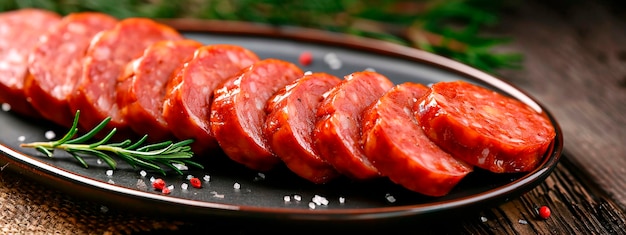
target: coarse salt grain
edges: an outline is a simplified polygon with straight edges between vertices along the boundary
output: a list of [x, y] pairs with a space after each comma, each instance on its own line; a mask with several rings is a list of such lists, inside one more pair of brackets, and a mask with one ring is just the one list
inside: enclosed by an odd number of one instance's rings
[[283, 201], [286, 202], [290, 202], [291, 201], [291, 197], [287, 195], [283, 197]]
[[147, 174], [147, 172], [143, 170], [140, 171], [140, 176], [143, 177], [145, 177]]
[[238, 183], [234, 183], [233, 186], [234, 189], [240, 189], [241, 187], [242, 186]]
[[151, 178], [150, 176], [150, 182], [154, 182], [155, 180], [156, 179], [152, 176]]
[[308, 206], [310, 209], [315, 209], [316, 208], [316, 204], [314, 202], [310, 202], [309, 201]]
[[224, 195], [223, 194], [219, 194], [215, 191], [212, 191], [209, 193], [213, 194], [213, 197], [218, 198], [224, 198]]
[[339, 203], [343, 204], [344, 202], [345, 204], [345, 197], [339, 197]]
[[210, 181], [211, 178], [210, 175], [205, 175], [203, 178], [203, 180], [207, 182]]
[[324, 60], [325, 62], [331, 69], [336, 70], [340, 69], [342, 67], [342, 63], [339, 59], [335, 53], [329, 53], [324, 56]]
[[188, 170], [188, 166], [187, 166], [183, 164], [175, 163], [171, 164], [179, 170]]
[[316, 195], [312, 198], [312, 202], [316, 204], [317, 205], [328, 205], [329, 201], [324, 197], [317, 195]]
[[100, 165], [101, 163], [102, 165], [102, 160], [101, 159], [97, 159], [96, 162], [96, 163]]
[[293, 198], [297, 201], [301, 201], [302, 197], [299, 195], [293, 195]]
[[103, 213], [107, 213], [109, 211], [108, 207], [107, 207], [103, 205], [103, 206], [100, 207], [100, 211]]
[[520, 224], [524, 224], [524, 225], [528, 224], [528, 221], [524, 219], [519, 219], [518, 222]]
[[184, 183], [181, 184], [181, 189], [183, 190], [187, 190], [188, 188], [188, 184]]
[[11, 110], [11, 105], [7, 103], [2, 103], [2, 107], [1, 105], [2, 110], [7, 112]]
[[169, 185], [167, 188], [171, 190], [173, 190], [175, 188], [174, 185]]
[[486, 222], [489, 220], [484, 216], [481, 216], [480, 218], [481, 222], [485, 223]]
[[388, 202], [393, 203], [396, 201], [396, 200], [394, 196], [388, 193], [385, 195], [385, 199], [386, 198]]
[[110, 180], [109, 178], [108, 183], [112, 184], [116, 184], [115, 183], [111, 178]]
[[186, 179], [189, 180], [195, 177], [192, 175], [187, 175]]
[[47, 130], [49, 131], [46, 131], [44, 135], [46, 139], [50, 140], [55, 138], [56, 136], [55, 132], [51, 130]]
[[107, 176], [112, 176], [113, 174], [113, 170], [107, 170], [106, 173]]
[[24, 136], [19, 136], [18, 139], [18, 141], [22, 142], [25, 141], [26, 137]]

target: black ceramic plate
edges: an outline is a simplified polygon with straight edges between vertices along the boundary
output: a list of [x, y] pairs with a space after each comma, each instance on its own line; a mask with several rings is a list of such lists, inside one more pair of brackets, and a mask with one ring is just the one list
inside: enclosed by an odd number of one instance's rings
[[[330, 221], [395, 220], [405, 218], [423, 218], [494, 205], [516, 197], [538, 185], [548, 176], [557, 163], [561, 154], [563, 139], [559, 126], [549, 113], [534, 99], [510, 84], [482, 72], [444, 58], [416, 50], [379, 41], [360, 39], [348, 36], [294, 28], [273, 28], [242, 24], [227, 25], [210, 23], [201, 24], [169, 22], [185, 32], [188, 38], [198, 40], [206, 44], [238, 44], [254, 51], [262, 58], [276, 58], [298, 63], [298, 56], [304, 52], [311, 52], [314, 59], [311, 65], [301, 67], [306, 71], [324, 71], [341, 77], [355, 71], [372, 69], [385, 75], [397, 83], [410, 81], [428, 84], [441, 81], [464, 80], [483, 85], [516, 98], [539, 110], [547, 113], [557, 131], [557, 136], [537, 169], [531, 172], [522, 174], [494, 174], [478, 170], [470, 174], [445, 197], [427, 197], [407, 190], [384, 179], [365, 182], [354, 182], [347, 179], [339, 179], [325, 185], [314, 185], [296, 176], [283, 167], [263, 174], [249, 170], [230, 161], [219, 153], [193, 158], [207, 166], [205, 170], [191, 169], [181, 176], [169, 171], [167, 177], [154, 172], [147, 172], [145, 176], [120, 161], [120, 166], [111, 176], [107, 175], [108, 166], [94, 159], [88, 159], [89, 169], [84, 168], [68, 155], [57, 151], [55, 158], [46, 158], [35, 150], [18, 147], [20, 143], [46, 140], [46, 132], [51, 131], [59, 138], [67, 131], [50, 123], [25, 118], [8, 111], [0, 111], [0, 156], [0, 164], [65, 192], [111, 206], [129, 209], [140, 212], [199, 218], [210, 216], [238, 218], [263, 218], [273, 220], [306, 221]], [[165, 179], [168, 185], [175, 186], [170, 195], [164, 195], [152, 188], [149, 181], [152, 177]], [[187, 181], [188, 174], [203, 179], [206, 175], [211, 179], [200, 189], [189, 187], [185, 190], [180, 186]], [[317, 204], [312, 208], [311, 203], [315, 197], [328, 199], [328, 205]], [[340, 66], [329, 64], [332, 59], [340, 62]]]

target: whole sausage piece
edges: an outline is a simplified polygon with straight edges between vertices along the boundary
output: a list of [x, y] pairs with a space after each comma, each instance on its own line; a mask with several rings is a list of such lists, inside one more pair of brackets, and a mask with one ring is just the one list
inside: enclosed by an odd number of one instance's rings
[[384, 75], [370, 71], [355, 72], [346, 76], [342, 82], [328, 91], [325, 98], [318, 108], [316, 115], [316, 122], [313, 137], [315, 147], [319, 154], [341, 173], [351, 178], [363, 180], [381, 177], [379, 172], [366, 157], [363, 151], [361, 143], [361, 116], [366, 107], [376, 101], [388, 90], [393, 87], [393, 83]]
[[364, 111], [362, 128], [363, 147], [365, 154], [370, 161], [380, 172], [383, 176], [387, 176], [390, 180], [408, 189], [425, 195], [437, 197], [446, 195], [462, 179], [472, 171], [472, 167], [466, 163], [455, 158], [440, 148], [426, 136], [416, 120], [412, 110], [415, 102], [422, 96], [427, 93], [429, 89], [421, 84], [411, 83], [403, 83], [392, 88], [376, 102]]
[[217, 44], [213, 45], [207, 45], [197, 49], [192, 58], [183, 65], [169, 82], [163, 106], [163, 116], [172, 133], [180, 139], [195, 139], [191, 147], [194, 152], [199, 153], [215, 150], [219, 147], [210, 127], [210, 108], [213, 101], [213, 91], [223, 82], [259, 60], [258, 55], [247, 49], [236, 45]]
[[416, 116], [427, 136], [440, 147], [454, 156], [470, 164], [496, 173], [517, 172], [526, 172], [534, 169], [541, 159], [555, 136], [555, 130], [546, 116], [534, 110], [522, 102], [477, 85], [462, 81], [440, 82], [433, 85], [427, 94], [416, 103]]
[[323, 99], [323, 94], [339, 83], [340, 79], [332, 75], [323, 73], [308, 74], [279, 90], [268, 102], [266, 109], [268, 114], [265, 124], [265, 135], [272, 150], [286, 165], [291, 171], [303, 178], [317, 184], [325, 183], [341, 175], [330, 164], [319, 156], [313, 145], [312, 134], [314, 127], [315, 114], [317, 107]]
[[33, 106], [44, 118], [62, 126], [70, 127], [72, 123], [74, 114], [69, 107], [69, 100], [77, 83], [82, 75], [82, 63], [87, 49], [92, 38], [101, 31], [111, 29], [116, 25], [117, 19], [102, 13], [86, 12], [82, 13], [73, 13], [66, 16], [51, 30], [45, 36], [46, 40], [39, 41], [29, 58], [29, 73], [24, 84], [26, 96], [30, 98]]
[[303, 76], [303, 71], [295, 65], [286, 61], [275, 59], [266, 59], [255, 63], [228, 80], [215, 90], [215, 97], [211, 109], [211, 128], [220, 146], [226, 155], [236, 162], [255, 170], [266, 171], [271, 169], [282, 161], [272, 153], [263, 132], [263, 128], [266, 118], [265, 107], [271, 96], [286, 85]]
[[177, 31], [167, 26], [146, 18], [128, 18], [121, 21], [112, 29], [101, 32], [92, 40], [83, 63], [83, 72], [74, 94], [70, 99], [70, 107], [73, 113], [80, 109], [82, 114], [79, 123], [83, 129], [90, 130], [107, 117], [112, 118], [106, 129], [117, 128], [118, 132], [133, 134], [126, 121], [120, 113], [116, 98], [116, 82], [126, 65], [132, 60], [142, 55], [146, 48], [156, 42], [163, 40], [179, 40], [184, 38]]
[[42, 117], [32, 106], [24, 90], [24, 82], [28, 72], [28, 56], [44, 34], [61, 20], [61, 16], [55, 13], [49, 11], [36, 9], [23, 9], [0, 13], [0, 103], [6, 103], [10, 105], [11, 109], [16, 113], [32, 117]]
[[117, 87], [117, 99], [121, 114], [126, 120], [131, 129], [138, 134], [148, 134], [149, 140], [160, 141], [174, 138], [167, 123], [163, 117], [163, 102], [166, 91], [166, 86], [177, 69], [187, 60], [192, 56], [196, 49], [203, 45], [195, 40], [167, 40], [154, 43], [145, 50], [142, 56], [127, 64], [126, 68], [118, 80]]

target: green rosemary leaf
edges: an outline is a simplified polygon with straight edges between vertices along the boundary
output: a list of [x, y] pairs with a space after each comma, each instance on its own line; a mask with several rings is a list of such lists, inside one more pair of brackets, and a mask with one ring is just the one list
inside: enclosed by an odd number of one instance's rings
[[78, 128], [77, 128], [80, 115], [80, 111], [77, 111], [74, 118], [71, 126], [68, 132], [59, 140], [56, 143], [56, 144], [52, 146], [54, 147], [67, 142], [68, 141], [78, 132]]
[[114, 147], [124, 148], [128, 146], [132, 143], [132, 141], [127, 139], [128, 140], [121, 141], [123, 142], [115, 143], [111, 143], [107, 145]]
[[200, 164], [193, 161], [192, 161], [185, 159], [184, 159], [179, 160], [184, 163], [186, 165], [197, 168], [202, 169], [204, 169], [204, 166]]
[[89, 148], [94, 148], [98, 146], [102, 145], [108, 142], [113, 136], [116, 133], [117, 129], [115, 128], [113, 128], [104, 138], [99, 141], [89, 145]]
[[175, 166], [169, 161], [158, 161], [172, 169], [173, 170], [180, 175], [184, 174], [183, 173], [179, 168]]
[[73, 152], [76, 154], [81, 152], [84, 153], [96, 156], [104, 161], [110, 168], [114, 170], [117, 168], [117, 164], [115, 160], [113, 158], [106, 154], [100, 151], [92, 149], [86, 148], [82, 148], [84, 149], [68, 149], [68, 152]]
[[[92, 138], [98, 133], [110, 122], [111, 118], [107, 117], [95, 127], [91, 130], [85, 134], [81, 136], [71, 140], [69, 140], [65, 143], [67, 144], [82, 143]], [[79, 111], [78, 111], [76, 115], [79, 115]]]
[[53, 157], [53, 153], [47, 148], [42, 146], [37, 146], [34, 148], [48, 157]]
[[151, 151], [155, 149], [162, 149], [172, 144], [172, 141], [164, 141], [166, 142], [162, 142], [148, 145], [138, 148], [137, 149], [136, 151], [140, 151], [147, 152]]
[[133, 144], [125, 148], [125, 149], [132, 150], [133, 150], [139, 147], [147, 140], [148, 136], [149, 135], [144, 135], [141, 139], [137, 141]]
[[88, 168], [88, 164], [86, 162], [82, 157], [77, 154], [73, 152], [70, 152], [70, 155], [74, 157], [78, 162], [79, 160], [79, 164], [80, 162], [82, 166], [83, 164], [83, 167]]

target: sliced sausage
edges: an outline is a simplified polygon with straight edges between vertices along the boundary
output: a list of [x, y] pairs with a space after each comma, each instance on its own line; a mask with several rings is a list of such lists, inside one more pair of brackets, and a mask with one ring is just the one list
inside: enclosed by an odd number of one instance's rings
[[422, 96], [428, 92], [428, 88], [420, 84], [412, 83], [403, 83], [392, 88], [376, 102], [365, 110], [363, 114], [363, 147], [365, 154], [370, 161], [380, 172], [383, 176], [387, 176], [390, 180], [410, 190], [429, 196], [445, 196], [462, 179], [472, 171], [472, 167], [466, 163], [455, 158], [440, 148], [426, 136], [416, 120], [412, 110], [415, 102]]
[[41, 117], [38, 112], [34, 109], [25, 93], [24, 86], [24, 81], [28, 73], [28, 56], [44, 34], [61, 20], [61, 16], [55, 13], [49, 11], [36, 9], [24, 9], [0, 13], [0, 103], [6, 103], [10, 105], [12, 110], [17, 113], [33, 117]]
[[416, 103], [417, 117], [428, 137], [443, 149], [460, 159], [470, 164], [496, 173], [513, 172], [525, 172], [534, 169], [539, 162], [555, 136], [555, 131], [549, 120], [545, 116], [519, 101], [474, 84], [462, 81], [440, 82], [433, 85], [429, 92]]
[[233, 160], [253, 169], [261, 171], [271, 170], [281, 160], [272, 153], [262, 130], [266, 119], [265, 107], [270, 97], [280, 89], [303, 75], [303, 71], [292, 63], [276, 59], [266, 59], [255, 63], [228, 80], [215, 90], [215, 98], [211, 108], [211, 114], [210, 118], [212, 130], [222, 150]]
[[339, 83], [340, 79], [332, 75], [324, 73], [314, 73], [305, 75], [277, 92], [269, 101], [266, 108], [267, 114], [264, 132], [272, 151], [282, 160], [291, 171], [303, 178], [318, 184], [325, 183], [339, 176], [338, 172], [325, 160], [321, 158], [313, 146], [312, 134], [317, 107], [323, 99], [323, 94]]
[[219, 147], [210, 127], [210, 108], [213, 98], [213, 91], [226, 80], [259, 60], [258, 56], [250, 50], [234, 45], [206, 45], [196, 50], [192, 58], [181, 67], [172, 80], [169, 82], [163, 106], [163, 116], [173, 134], [180, 139], [195, 139], [192, 148], [194, 152], [199, 153], [214, 150]]
[[71, 126], [74, 114], [70, 111], [69, 100], [74, 90], [75, 85], [79, 80], [82, 74], [82, 63], [87, 49], [92, 38], [101, 31], [111, 29], [116, 25], [117, 19], [102, 13], [88, 12], [84, 13], [73, 13], [66, 16], [51, 30], [45, 35], [46, 39], [38, 43], [29, 58], [29, 73], [24, 84], [26, 96], [30, 98], [33, 106], [44, 118], [60, 125], [67, 127]]
[[122, 75], [118, 78], [117, 89], [117, 101], [120, 108], [121, 115], [125, 118], [131, 129], [138, 134], [148, 134], [149, 139], [157, 141], [167, 139], [172, 139], [173, 136], [166, 122], [163, 117], [163, 102], [166, 91], [166, 87], [175, 70], [191, 57], [197, 48], [201, 47], [202, 43], [192, 40], [168, 40], [155, 43], [146, 49], [141, 57], [135, 59], [127, 65]]
[[70, 107], [73, 112], [80, 110], [82, 114], [79, 123], [83, 129], [91, 129], [108, 117], [112, 118], [106, 128], [117, 128], [119, 132], [132, 133], [126, 122], [120, 114], [116, 99], [116, 82], [125, 67], [131, 60], [140, 56], [147, 47], [158, 41], [165, 40], [179, 40], [184, 38], [178, 32], [167, 26], [146, 18], [129, 18], [118, 22], [113, 29], [101, 32], [92, 40], [83, 63], [83, 72], [74, 94], [70, 99]]
[[337, 169], [341, 173], [349, 177], [362, 180], [380, 177], [378, 170], [374, 167], [364, 154], [361, 144], [361, 115], [365, 108], [380, 98], [393, 84], [388, 78], [381, 74], [369, 71], [348, 74], [341, 83], [331, 89], [325, 96], [316, 113], [316, 125], [313, 134], [315, 147], [320, 155]]

